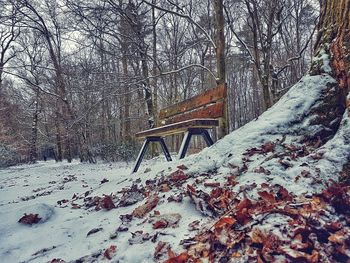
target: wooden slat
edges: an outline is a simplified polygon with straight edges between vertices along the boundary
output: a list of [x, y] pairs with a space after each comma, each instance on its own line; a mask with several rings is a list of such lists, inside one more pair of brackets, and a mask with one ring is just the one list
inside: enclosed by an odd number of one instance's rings
[[159, 118], [160, 120], [168, 118], [194, 109], [199, 108], [203, 106], [226, 98], [227, 94], [227, 90], [226, 85], [220, 85], [216, 87], [216, 88], [208, 90], [198, 95], [186, 100], [168, 107], [161, 110], [160, 110], [159, 114]]
[[223, 101], [210, 105], [206, 106], [202, 108], [191, 111], [180, 115], [176, 115], [172, 117], [165, 119], [164, 122], [165, 125], [173, 123], [180, 122], [193, 119], [206, 118], [216, 119], [224, 116], [225, 107], [225, 103]]
[[219, 125], [219, 121], [215, 119], [193, 119], [185, 121], [176, 123], [163, 126], [156, 128], [151, 129], [140, 132], [135, 135], [136, 137], [141, 138], [155, 136], [164, 136], [181, 133], [185, 132], [188, 128], [206, 128], [206, 129], [215, 127]]

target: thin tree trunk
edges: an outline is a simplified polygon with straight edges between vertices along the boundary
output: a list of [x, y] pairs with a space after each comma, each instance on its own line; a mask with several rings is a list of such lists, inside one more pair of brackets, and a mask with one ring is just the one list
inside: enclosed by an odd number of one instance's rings
[[214, 0], [215, 23], [216, 25], [216, 49], [217, 71], [217, 80], [216, 80], [218, 85], [223, 84], [225, 84], [226, 79], [225, 58], [225, 40], [224, 27], [225, 23], [223, 11], [223, 0]]
[[31, 163], [35, 163], [37, 160], [38, 155], [37, 154], [37, 136], [38, 126], [39, 106], [39, 93], [40, 95], [39, 89], [37, 89], [36, 94], [35, 103], [34, 101], [35, 107], [33, 115], [33, 118], [31, 130], [31, 136], [30, 151], [29, 158]]

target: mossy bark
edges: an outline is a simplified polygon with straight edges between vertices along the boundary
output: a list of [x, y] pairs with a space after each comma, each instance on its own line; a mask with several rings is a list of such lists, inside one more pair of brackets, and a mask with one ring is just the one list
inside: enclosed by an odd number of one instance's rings
[[[345, 107], [346, 103], [346, 97], [349, 91], [350, 83], [350, 0], [321, 0], [321, 9], [320, 20], [318, 26], [318, 34], [315, 49], [315, 53], [318, 54], [321, 50], [325, 50], [329, 54], [331, 59], [332, 75], [337, 80], [339, 92], [340, 92], [341, 106]], [[315, 66], [311, 69], [315, 71]], [[349, 101], [347, 105], [349, 108]]]
[[[330, 65], [332, 70], [331, 75], [338, 81], [335, 85], [329, 88], [325, 94], [323, 103], [315, 110], [319, 118], [320, 124], [327, 126], [333, 125], [330, 130], [335, 134], [339, 126], [341, 120], [346, 108], [350, 111], [350, 98], [349, 94], [350, 82], [350, 0], [321, 0], [321, 7], [320, 20], [318, 26], [318, 34], [315, 46], [315, 54], [317, 55], [324, 51], [330, 56]], [[350, 158], [348, 162], [343, 166], [343, 170], [339, 177], [341, 181], [349, 184]], [[313, 63], [310, 73], [313, 74], [322, 73], [322, 66]]]

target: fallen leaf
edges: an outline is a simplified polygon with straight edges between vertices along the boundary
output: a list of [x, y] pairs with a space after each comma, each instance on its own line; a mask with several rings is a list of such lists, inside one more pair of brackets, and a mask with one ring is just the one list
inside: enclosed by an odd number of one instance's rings
[[220, 185], [220, 183], [218, 182], [205, 182], [204, 185], [206, 187], [219, 187]]
[[278, 185], [279, 189], [277, 193], [277, 196], [279, 200], [287, 201], [291, 201], [293, 200], [293, 196], [287, 191], [287, 189], [282, 186]]
[[328, 237], [328, 240], [333, 243], [342, 244], [343, 244], [347, 237], [345, 232], [341, 230], [333, 234]]
[[164, 220], [158, 220], [160, 221], [155, 221], [157, 222], [153, 223], [153, 229], [166, 228], [168, 226], [168, 222]]
[[154, 207], [156, 207], [159, 201], [159, 197], [156, 195], [152, 195], [147, 199], [146, 203], [136, 208], [135, 209], [132, 213], [132, 215], [138, 218], [140, 218], [144, 217], [144, 215], [151, 211]]
[[227, 226], [231, 226], [235, 224], [236, 222], [236, 221], [234, 218], [230, 217], [222, 217], [220, 220], [215, 223], [215, 226], [214, 224], [215, 229], [222, 228]]
[[155, 246], [154, 258], [157, 259], [158, 259], [164, 255], [166, 251], [170, 248], [170, 246], [168, 242], [165, 242], [159, 241], [156, 247]]
[[106, 195], [100, 200], [99, 205], [99, 207], [104, 208], [102, 209], [110, 210], [114, 208], [115, 208], [115, 206], [113, 202], [112, 197], [110, 195]]
[[182, 217], [180, 214], [176, 213], [167, 213], [169, 214], [155, 215], [154, 218], [150, 220], [153, 221], [153, 220], [157, 221], [153, 224], [153, 228], [156, 229], [160, 228], [173, 227], [173, 228], [178, 226], [178, 222], [180, 221]]
[[168, 179], [172, 182], [176, 183], [184, 181], [188, 179], [188, 177], [182, 170], [178, 170], [170, 174], [170, 179]]
[[198, 220], [196, 220], [194, 221], [190, 223], [189, 222], [188, 229], [189, 231], [193, 231], [201, 229], [199, 227], [199, 225], [200, 221]]
[[343, 227], [343, 225], [339, 222], [329, 222], [331, 223], [327, 223], [325, 224], [325, 228], [329, 231], [334, 232], [342, 229]]
[[187, 170], [188, 169], [184, 164], [180, 164], [182, 165], [177, 166], [177, 168], [183, 170]]
[[276, 203], [276, 200], [273, 194], [269, 193], [266, 191], [261, 191], [263, 192], [258, 192], [259, 196], [264, 200], [272, 204]]
[[32, 225], [33, 224], [37, 224], [41, 219], [38, 214], [24, 214], [24, 216], [20, 218], [18, 222], [24, 224]]
[[103, 254], [105, 258], [108, 258], [106, 259], [111, 260], [114, 256], [116, 254], [117, 246], [113, 245], [110, 246], [110, 247], [105, 250]]
[[141, 244], [145, 242], [146, 241], [150, 240], [153, 236], [152, 237], [149, 233], [145, 233], [141, 230], [131, 233], [132, 237], [128, 239], [128, 241], [130, 245], [137, 244]]
[[165, 261], [164, 263], [187, 263], [189, 258], [189, 254], [188, 256], [187, 252], [184, 252], [180, 254], [180, 255], [172, 257]]

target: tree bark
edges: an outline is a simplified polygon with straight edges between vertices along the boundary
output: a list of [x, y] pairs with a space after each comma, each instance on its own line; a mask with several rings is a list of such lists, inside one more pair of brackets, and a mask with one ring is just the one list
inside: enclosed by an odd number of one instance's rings
[[[329, 87], [328, 91], [325, 95], [324, 102], [317, 108], [316, 113], [320, 117], [314, 121], [318, 122], [331, 130], [333, 135], [338, 128], [343, 114], [346, 107], [349, 107], [349, 100], [347, 103], [347, 96], [349, 91], [350, 81], [350, 61], [349, 57], [350, 51], [350, 36], [349, 32], [350, 28], [350, 0], [344, 0], [334, 1], [330, 0], [321, 0], [321, 9], [320, 20], [318, 26], [318, 34], [315, 46], [315, 55], [318, 56], [322, 55], [322, 52], [330, 56], [330, 66], [332, 71], [330, 74], [337, 80], [337, 84], [333, 87]], [[327, 69], [318, 64], [315, 60], [311, 67], [310, 74], [315, 75], [324, 73]]]
[[[349, 34], [350, 26], [350, 0], [339, 0], [335, 1], [325, 0], [321, 0], [321, 10], [320, 21], [318, 27], [318, 34], [315, 46], [316, 52], [320, 52], [320, 50], [324, 49], [330, 53], [331, 57], [331, 66], [333, 70], [333, 76], [337, 79], [341, 93], [343, 106], [345, 106], [346, 95], [348, 94], [350, 85], [350, 32]], [[330, 44], [328, 51], [327, 49], [327, 44]]]
[[31, 163], [35, 163], [37, 160], [38, 155], [37, 154], [37, 135], [38, 127], [39, 107], [39, 96], [40, 92], [37, 88], [35, 101], [34, 103], [35, 107], [34, 109], [32, 125], [31, 130], [31, 138], [30, 149], [29, 158]]
[[214, 3], [215, 20], [216, 26], [216, 49], [217, 71], [217, 83], [218, 85], [223, 84], [225, 84], [226, 80], [225, 58], [225, 40], [224, 27], [225, 23], [223, 11], [223, 0], [215, 0]]

